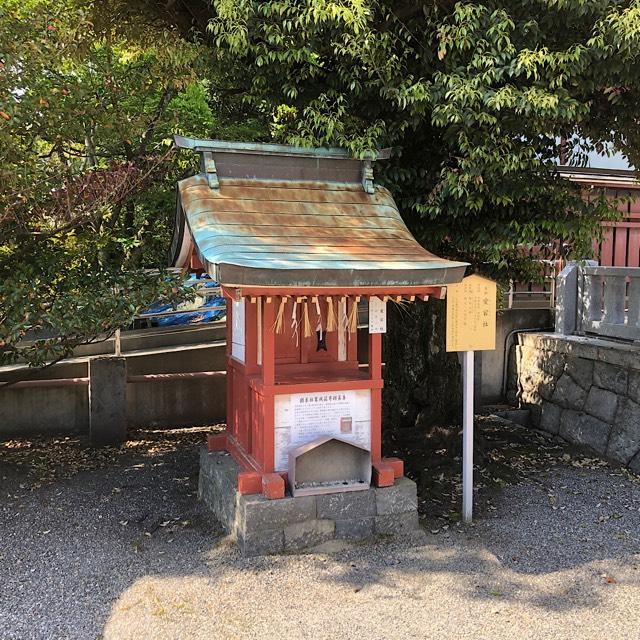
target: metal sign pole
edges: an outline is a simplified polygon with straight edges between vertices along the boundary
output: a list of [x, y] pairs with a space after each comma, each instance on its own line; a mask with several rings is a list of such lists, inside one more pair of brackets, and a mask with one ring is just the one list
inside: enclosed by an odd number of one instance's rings
[[463, 474], [463, 501], [462, 508], [463, 522], [468, 523], [472, 522], [473, 506], [473, 453], [474, 405], [474, 351], [464, 351], [463, 356]]

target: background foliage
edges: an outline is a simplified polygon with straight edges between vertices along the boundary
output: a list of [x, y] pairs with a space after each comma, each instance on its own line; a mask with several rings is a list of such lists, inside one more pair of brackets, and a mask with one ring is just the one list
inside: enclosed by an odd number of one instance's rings
[[134, 312], [158, 296], [180, 297], [183, 292], [162, 272], [150, 276], [141, 270], [162, 266], [171, 226], [175, 179], [192, 170], [191, 159], [172, 154], [169, 139], [172, 132], [230, 139], [276, 140], [305, 145], [342, 145], [359, 154], [370, 148], [393, 146], [393, 159], [378, 166], [379, 179], [393, 190], [407, 224], [424, 245], [442, 255], [465, 260], [497, 279], [536, 277], [537, 263], [527, 258], [529, 249], [540, 248], [542, 257], [587, 257], [601, 220], [615, 215], [610, 204], [596, 190], [586, 195], [556, 173], [560, 137], [566, 139], [565, 157], [579, 165], [588, 149], [617, 149], [638, 165], [640, 4], [627, 0], [532, 0], [481, 2], [358, 0], [171, 0], [105, 0], [4, 0], [0, 7], [0, 363], [16, 360], [18, 342], [25, 336], [48, 336], [27, 355], [31, 365], [69, 353], [73, 345], [128, 323]]
[[216, 45], [253, 72], [246, 99], [270, 104], [275, 135], [295, 144], [339, 144], [359, 153], [370, 147], [393, 146], [396, 156], [381, 176], [401, 202], [403, 215], [422, 242], [436, 251], [467, 260], [497, 278], [532, 277], [533, 262], [522, 259], [528, 249], [541, 246], [545, 257], [589, 255], [599, 220], [616, 215], [596, 191], [586, 200], [575, 186], [557, 176], [560, 136], [568, 140], [564, 150], [569, 162], [580, 163], [588, 149], [618, 148], [638, 165], [638, 119], [640, 8], [637, 2], [574, 0], [551, 1], [529, 0], [486, 2], [392, 2], [364, 0], [295, 2], [290, 0], [215, 0], [209, 28]]
[[[172, 133], [227, 136], [251, 130], [251, 121], [238, 125], [244, 112], [229, 98], [224, 109], [213, 109], [220, 99], [211, 51], [193, 37], [186, 39], [150, 11], [127, 2], [98, 2], [78, 0], [3, 0], [0, 13], [0, 364], [14, 362], [21, 357], [34, 367], [68, 355], [76, 344], [104, 338], [120, 326], [127, 326], [138, 311], [157, 299], [176, 301], [187, 296], [180, 278], [163, 271], [172, 230], [176, 179], [193, 170], [192, 157], [178, 157], [172, 150]], [[25, 347], [23, 338], [36, 339]]]

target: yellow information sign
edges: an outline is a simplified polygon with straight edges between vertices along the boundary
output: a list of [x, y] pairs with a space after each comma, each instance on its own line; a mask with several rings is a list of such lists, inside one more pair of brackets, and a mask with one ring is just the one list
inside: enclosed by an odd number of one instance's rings
[[496, 339], [496, 304], [497, 288], [496, 283], [486, 278], [476, 275], [471, 275], [458, 284], [448, 285], [447, 294], [446, 350], [450, 352], [478, 351], [483, 350], [494, 350]]

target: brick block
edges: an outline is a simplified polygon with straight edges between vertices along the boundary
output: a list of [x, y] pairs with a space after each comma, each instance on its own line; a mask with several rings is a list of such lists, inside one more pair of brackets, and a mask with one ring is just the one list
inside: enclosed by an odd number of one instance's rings
[[270, 473], [268, 474], [264, 474], [261, 481], [262, 485], [262, 493], [267, 499], [272, 500], [284, 498], [285, 488], [283, 477], [276, 473]]
[[383, 459], [383, 463], [390, 465], [393, 469], [394, 475], [395, 480], [404, 476], [404, 461], [396, 457], [388, 457]]
[[295, 551], [305, 549], [322, 543], [333, 538], [335, 531], [335, 525], [334, 521], [326, 519], [314, 519], [290, 525], [284, 528], [284, 547], [285, 551]]
[[376, 510], [375, 494], [373, 488], [368, 490], [319, 495], [317, 497], [317, 518], [324, 519], [345, 520], [345, 519], [366, 517], [375, 515]]
[[372, 464], [373, 470], [373, 482], [376, 487], [387, 487], [393, 485], [395, 477], [393, 467], [382, 462], [377, 462]]
[[226, 433], [221, 433], [217, 434], [207, 434], [207, 441], [208, 451], [223, 451], [227, 449], [227, 438]]
[[238, 492], [242, 495], [260, 494], [263, 490], [262, 481], [262, 476], [259, 472], [243, 471], [238, 473], [237, 479], [238, 485]]
[[376, 489], [376, 515], [398, 514], [415, 511], [417, 510], [417, 488], [415, 482], [403, 477], [397, 480], [394, 486]]

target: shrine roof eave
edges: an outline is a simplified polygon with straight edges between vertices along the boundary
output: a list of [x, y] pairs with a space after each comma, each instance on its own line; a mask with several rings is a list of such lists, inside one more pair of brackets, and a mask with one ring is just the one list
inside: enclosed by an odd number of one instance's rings
[[408, 298], [412, 297], [425, 299], [431, 297], [442, 300], [446, 294], [446, 285], [408, 286], [383, 286], [361, 287], [346, 286], [342, 287], [315, 287], [234, 285], [230, 284], [221, 286], [223, 295], [229, 298], [236, 299], [240, 297], [265, 297], [272, 296], [276, 297], [341, 296], [383, 297], [396, 298]]
[[423, 289], [443, 286], [460, 282], [464, 276], [467, 264], [447, 261], [425, 268], [404, 268], [388, 269], [372, 267], [371, 269], [331, 269], [321, 265], [314, 269], [299, 269], [249, 268], [244, 266], [221, 264], [214, 265], [208, 262], [203, 263], [208, 274], [215, 280], [225, 286], [284, 291], [288, 289], [292, 291], [305, 290], [348, 290], [352, 292], [360, 291], [370, 294], [374, 291], [388, 294], [392, 292], [404, 293], [419, 292]]
[[[359, 184], [302, 180], [278, 180], [221, 178], [217, 189], [212, 189], [201, 173], [178, 183], [178, 214], [182, 217], [184, 231], [178, 244], [190, 243], [207, 273], [216, 281], [225, 286], [289, 290], [301, 289], [346, 288], [366, 295], [374, 289], [389, 296], [394, 291], [420, 295], [419, 290], [425, 287], [444, 286], [462, 281], [467, 264], [440, 258], [424, 249], [407, 229], [388, 190], [376, 186], [373, 193], [365, 193]], [[182, 253], [177, 245], [175, 255]]]

